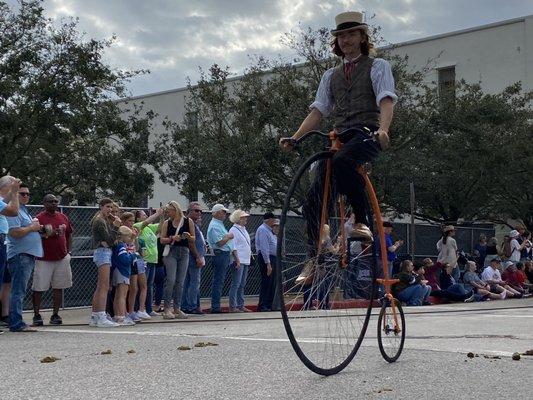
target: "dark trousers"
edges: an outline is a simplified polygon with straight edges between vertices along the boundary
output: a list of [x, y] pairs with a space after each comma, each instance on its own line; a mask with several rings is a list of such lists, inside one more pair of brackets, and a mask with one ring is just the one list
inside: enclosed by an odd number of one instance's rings
[[7, 263], [6, 244], [5, 246], [6, 235], [4, 234], [0, 234], [0, 286], [2, 285], [3, 281], [4, 272], [6, 268]]
[[[365, 182], [363, 178], [357, 171], [358, 166], [375, 159], [379, 153], [379, 145], [373, 141], [362, 141], [371, 138], [368, 134], [354, 128], [354, 133], [342, 140], [345, 142], [340, 150], [335, 153], [332, 159], [332, 194], [329, 199], [328, 207], [331, 211], [337, 193], [345, 195], [355, 215], [355, 222], [369, 224], [367, 213], [367, 202], [365, 192]], [[307, 225], [308, 244], [315, 245], [318, 238], [318, 228], [321, 213], [326, 169], [326, 160], [318, 164], [313, 184], [308, 193], [307, 200], [303, 207], [303, 215]], [[376, 127], [368, 127], [373, 131], [377, 129]]]
[[261, 275], [261, 283], [258, 307], [257, 310], [260, 311], [269, 311], [272, 309], [272, 305], [275, 291], [275, 279], [276, 257], [271, 254], [269, 258], [272, 269], [272, 272], [269, 277], [267, 274], [267, 266], [265, 262], [261, 253], [258, 253], [258, 257], [257, 257]]
[[166, 274], [164, 265], [158, 264], [155, 270], [154, 283], [154, 299], [156, 306], [160, 307], [163, 297], [164, 285]]

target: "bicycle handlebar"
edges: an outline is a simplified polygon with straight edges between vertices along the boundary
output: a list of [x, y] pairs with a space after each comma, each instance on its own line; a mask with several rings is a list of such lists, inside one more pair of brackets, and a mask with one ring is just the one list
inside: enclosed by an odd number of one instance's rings
[[[283, 139], [282, 143], [288, 143], [291, 147], [295, 147], [302, 142], [308, 138], [312, 136], [319, 136], [327, 138], [330, 138], [330, 134], [316, 130], [312, 130], [307, 132], [299, 138], [295, 139], [289, 138]], [[357, 131], [364, 132], [364, 130], [359, 128], [350, 128], [335, 134], [336, 138], [340, 139], [348, 133], [353, 133], [353, 131]], [[367, 133], [373, 133], [367, 128], [363, 128], [369, 131]]]

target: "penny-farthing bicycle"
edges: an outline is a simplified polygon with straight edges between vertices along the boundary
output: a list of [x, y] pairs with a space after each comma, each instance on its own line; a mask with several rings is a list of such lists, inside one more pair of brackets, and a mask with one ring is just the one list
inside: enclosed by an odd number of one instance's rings
[[[277, 251], [277, 273], [278, 293], [285, 328], [295, 353], [310, 370], [322, 375], [332, 375], [344, 369], [355, 356], [362, 342], [367, 329], [373, 305], [377, 301], [378, 285], [384, 289], [378, 321], [378, 343], [381, 354], [389, 362], [395, 362], [402, 352], [405, 336], [405, 321], [401, 304], [391, 295], [391, 285], [397, 281], [389, 278], [382, 218], [378, 201], [366, 166], [360, 166], [358, 170], [365, 182], [368, 217], [375, 240], [362, 237], [354, 237], [348, 220], [349, 210], [345, 197], [337, 193], [332, 172], [332, 158], [342, 145], [341, 138], [347, 134], [353, 134], [354, 129], [340, 133], [312, 131], [297, 140], [289, 140], [293, 148], [315, 134], [329, 139], [326, 149], [313, 155], [303, 163], [294, 177], [286, 195], [281, 217]], [[319, 205], [318, 212], [310, 214], [302, 210], [311, 202]], [[318, 174], [322, 183], [320, 191], [310, 189]], [[312, 224], [315, 228], [317, 240], [310, 240], [307, 227]], [[367, 140], [377, 140], [377, 134], [371, 134]], [[380, 252], [376, 249], [379, 242]]]

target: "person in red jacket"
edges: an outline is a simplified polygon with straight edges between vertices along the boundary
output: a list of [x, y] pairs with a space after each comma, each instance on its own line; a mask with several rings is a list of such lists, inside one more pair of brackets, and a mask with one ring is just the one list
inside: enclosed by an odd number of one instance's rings
[[63, 299], [63, 290], [72, 286], [72, 274], [70, 262], [70, 253], [73, 229], [68, 217], [58, 210], [59, 200], [52, 194], [47, 194], [43, 200], [45, 210], [36, 216], [40, 224], [46, 228], [41, 236], [44, 255], [36, 260], [32, 286], [34, 311], [33, 326], [43, 326], [43, 321], [40, 313], [42, 293], [52, 288], [53, 292], [53, 313], [50, 319], [50, 324], [57, 325], [62, 324], [62, 320], [58, 313]]

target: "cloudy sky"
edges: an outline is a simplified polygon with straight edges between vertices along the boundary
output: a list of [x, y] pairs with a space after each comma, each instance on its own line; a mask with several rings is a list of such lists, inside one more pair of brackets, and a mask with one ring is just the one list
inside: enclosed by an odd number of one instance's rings
[[56, 19], [69, 16], [79, 17], [79, 28], [89, 36], [100, 39], [107, 38], [114, 34], [118, 36], [117, 44], [107, 53], [108, 62], [115, 67], [135, 69], [143, 68], [152, 71], [149, 75], [135, 79], [129, 86], [132, 95], [139, 95], [186, 86], [188, 76], [194, 82], [199, 75], [197, 67], [208, 68], [212, 63], [228, 66], [237, 74], [250, 63], [249, 55], [282, 56], [289, 58], [290, 54], [280, 43], [280, 37], [286, 32], [297, 29], [299, 25], [312, 28], [333, 27], [335, 14], [348, 10], [360, 10], [369, 15], [375, 14], [374, 23], [382, 27], [385, 38], [390, 44], [533, 14], [533, 0], [523, 0], [333, 0], [329, 1], [317, 0], [43, 0], [47, 16]]

